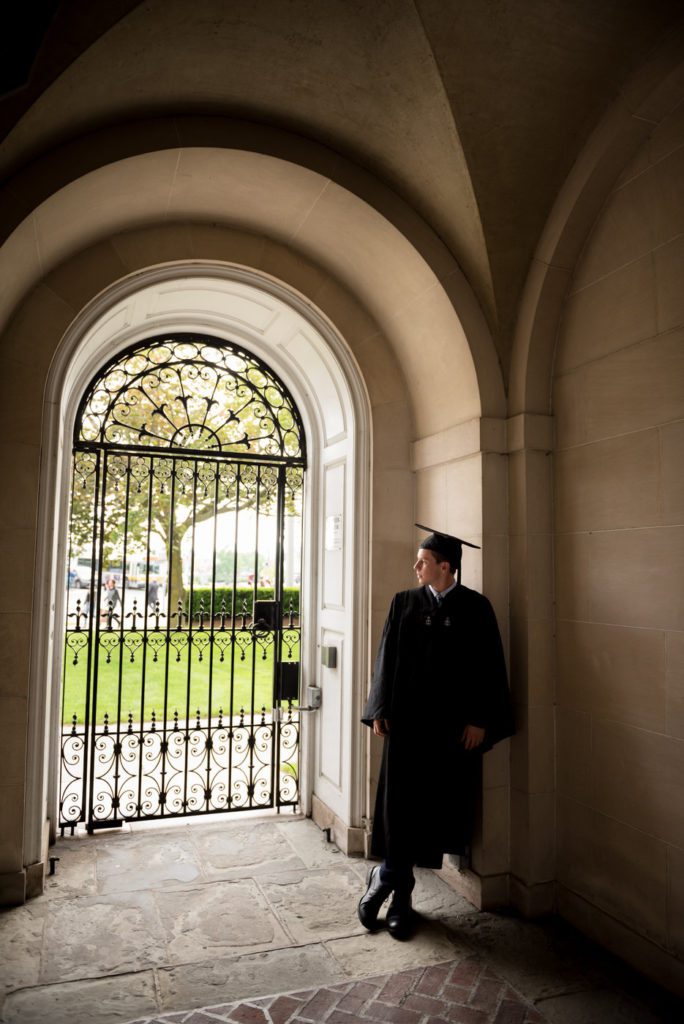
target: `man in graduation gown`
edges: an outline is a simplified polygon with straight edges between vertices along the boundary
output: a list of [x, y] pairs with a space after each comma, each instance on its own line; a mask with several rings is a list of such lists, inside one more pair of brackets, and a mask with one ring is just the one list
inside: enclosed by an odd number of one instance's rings
[[396, 938], [408, 938], [412, 925], [411, 894], [414, 885], [413, 866], [441, 868], [444, 853], [464, 854], [470, 843], [483, 753], [514, 731], [503, 652], [495, 614], [486, 597], [460, 584], [461, 548], [467, 542], [440, 532], [431, 532], [421, 543], [414, 567], [420, 587], [394, 595], [377, 653], [370, 693], [361, 720], [385, 740], [373, 822], [371, 853], [383, 861], [370, 870], [367, 889], [357, 908], [362, 925], [370, 929], [376, 926], [379, 909], [389, 896], [394, 895], [385, 919], [390, 933]]

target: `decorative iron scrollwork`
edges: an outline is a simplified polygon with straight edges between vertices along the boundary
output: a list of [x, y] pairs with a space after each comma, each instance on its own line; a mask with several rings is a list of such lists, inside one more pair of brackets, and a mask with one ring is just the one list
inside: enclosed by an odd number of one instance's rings
[[285, 386], [261, 361], [234, 344], [187, 334], [149, 340], [114, 360], [89, 388], [81, 405], [78, 441], [130, 447], [185, 449], [298, 459], [304, 458], [304, 437], [298, 412]]

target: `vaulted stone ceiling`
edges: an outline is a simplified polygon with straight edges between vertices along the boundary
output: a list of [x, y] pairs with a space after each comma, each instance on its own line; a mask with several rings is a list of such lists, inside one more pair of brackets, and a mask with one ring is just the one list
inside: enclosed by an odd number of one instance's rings
[[640, 67], [681, 14], [680, 0], [253, 0], [249, 3], [208, 0], [146, 0], [140, 3], [91, 4], [73, 0], [60, 6], [38, 53], [28, 85], [0, 102], [0, 126], [7, 133], [0, 149], [0, 174], [6, 179], [58, 144], [109, 125], [151, 116], [200, 113], [245, 118], [286, 128], [326, 145], [370, 170], [411, 204], [450, 248], [473, 286], [496, 339], [502, 364], [507, 367], [513, 322], [531, 256], [556, 194], [588, 134], [634, 70]]

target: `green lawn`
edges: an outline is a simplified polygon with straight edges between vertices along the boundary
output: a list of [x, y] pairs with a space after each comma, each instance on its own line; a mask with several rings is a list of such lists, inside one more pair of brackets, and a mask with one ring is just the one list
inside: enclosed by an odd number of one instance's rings
[[[171, 646], [168, 651], [168, 683], [165, 689], [167, 649], [160, 644], [157, 661], [153, 661], [153, 651], [148, 648], [145, 664], [145, 693], [142, 695], [143, 653], [141, 648], [134, 650], [132, 663], [130, 650], [124, 647], [122, 659], [120, 647], [114, 648], [108, 664], [106, 651], [100, 649], [98, 661], [97, 698], [97, 720], [100, 725], [106, 712], [111, 723], [115, 722], [119, 713], [124, 723], [131, 712], [134, 722], [144, 721], [150, 721], [153, 709], [158, 721], [162, 721], [166, 707], [167, 720], [172, 721], [176, 709], [180, 720], [185, 720], [188, 707], [188, 671], [190, 666], [190, 689], [189, 712], [192, 719], [199, 708], [201, 719], [209, 716], [209, 648], [205, 648], [201, 662], [197, 648], [193, 646], [189, 667], [187, 646], [177, 651]], [[222, 710], [225, 717], [239, 714], [242, 707], [248, 713], [272, 706], [273, 671], [273, 648], [267, 649], [266, 658], [257, 646], [256, 657], [249, 646], [242, 661], [239, 649], [235, 650], [232, 702], [231, 697], [231, 650], [227, 649], [221, 663], [219, 649], [214, 651], [212, 675], [211, 712], [214, 717]], [[87, 673], [87, 650], [78, 653], [78, 663], [73, 665], [73, 652], [67, 651], [64, 679], [64, 724], [70, 724], [75, 713], [80, 724], [84, 722]], [[293, 659], [298, 659], [298, 650], [294, 649]], [[163, 639], [164, 633], [151, 636]], [[121, 681], [121, 693], [119, 710], [119, 685]]]

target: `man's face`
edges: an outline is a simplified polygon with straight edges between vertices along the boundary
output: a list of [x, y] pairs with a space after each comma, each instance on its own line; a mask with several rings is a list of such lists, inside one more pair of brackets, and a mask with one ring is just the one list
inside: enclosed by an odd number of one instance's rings
[[426, 549], [420, 548], [417, 553], [417, 557], [414, 567], [418, 581], [420, 585], [431, 585], [437, 589], [441, 589], [445, 584], [450, 574], [448, 563], [440, 563], [436, 560], [433, 552]]

